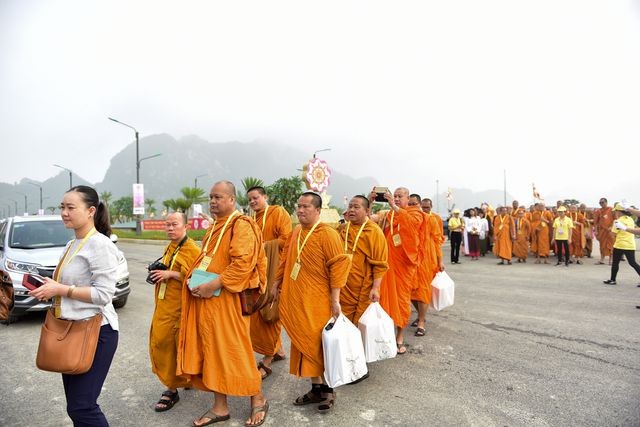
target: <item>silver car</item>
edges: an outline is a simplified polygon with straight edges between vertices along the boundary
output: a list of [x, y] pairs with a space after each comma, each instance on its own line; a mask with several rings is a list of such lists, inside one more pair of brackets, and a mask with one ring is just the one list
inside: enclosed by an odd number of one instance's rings
[[[74, 238], [73, 230], [65, 228], [60, 216], [19, 216], [6, 219], [0, 223], [0, 272], [2, 279], [0, 286], [12, 286], [14, 302], [11, 314], [3, 323], [10, 323], [15, 321], [17, 316], [30, 312], [47, 310], [50, 306], [51, 302], [42, 302], [28, 295], [28, 290], [21, 285], [24, 273], [33, 273], [51, 276], [61, 256], [66, 244]], [[128, 264], [122, 252], [118, 250], [118, 280], [116, 284], [116, 292], [113, 299], [114, 307], [119, 308], [125, 306], [130, 290]], [[115, 242], [118, 238], [111, 239]]]

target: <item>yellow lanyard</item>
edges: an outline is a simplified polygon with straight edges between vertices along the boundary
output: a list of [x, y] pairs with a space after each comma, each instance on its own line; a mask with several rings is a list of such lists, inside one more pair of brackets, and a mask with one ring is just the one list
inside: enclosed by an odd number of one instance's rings
[[[187, 238], [185, 238], [183, 243], [178, 243], [178, 244], [177, 248], [176, 248], [171, 256], [170, 261], [169, 269], [170, 271], [173, 267], [177, 258], [177, 256], [184, 243], [186, 243]], [[167, 265], [165, 258], [168, 253], [168, 251], [163, 257], [163, 264]]]
[[502, 226], [505, 220], [506, 216], [507, 215], [502, 216], [501, 214], [500, 219], [501, 223], [499, 224]]
[[[67, 256], [70, 250], [73, 245], [77, 240], [76, 238], [67, 249], [62, 259], [58, 265], [54, 273], [54, 280], [58, 281], [63, 271], [70, 263], [82, 248], [86, 242], [92, 235], [96, 233], [96, 229], [92, 228], [82, 240], [78, 246], [76, 250], [67, 261]], [[62, 297], [57, 295], [54, 299], [54, 314], [56, 318], [61, 318], [61, 305]]]
[[[370, 218], [366, 218], [365, 222], [363, 223], [358, 232], [355, 239], [352, 249], [351, 253], [355, 253], [355, 251], [358, 241], [363, 230], [369, 219]], [[347, 224], [345, 236], [344, 253], [348, 253], [348, 241], [350, 222], [347, 223]]]
[[[394, 231], [393, 226], [394, 221], [395, 211], [392, 211], [391, 216], [390, 225], [390, 229], [392, 235]], [[400, 224], [398, 224], [398, 233], [400, 230]]]
[[[269, 206], [270, 205], [267, 205], [264, 211], [264, 213], [262, 221], [262, 225], [261, 229], [264, 237], [265, 227], [266, 223], [266, 219]], [[256, 220], [257, 216], [257, 214], [258, 213], [254, 212], [253, 217], [254, 220]]]
[[300, 257], [303, 250], [309, 238], [320, 222], [320, 220], [318, 220], [313, 226], [309, 232], [305, 237], [304, 241], [303, 242], [301, 247], [300, 242], [300, 237], [302, 233], [302, 229], [298, 234], [297, 239], [297, 262], [300, 263]]
[[[233, 212], [226, 221], [218, 238], [212, 253], [212, 256], [215, 255], [223, 237], [227, 227], [231, 220], [239, 211], [233, 211]], [[208, 237], [207, 241], [203, 249], [203, 254], [207, 255], [208, 248], [216, 223], [215, 221], [211, 229], [211, 233]]]

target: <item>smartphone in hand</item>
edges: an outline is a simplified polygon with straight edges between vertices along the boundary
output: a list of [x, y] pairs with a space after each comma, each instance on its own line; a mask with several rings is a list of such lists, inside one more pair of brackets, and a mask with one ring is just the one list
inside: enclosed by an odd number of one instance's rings
[[32, 274], [24, 274], [23, 276], [22, 285], [26, 288], [32, 291], [43, 285], [45, 283], [43, 277], [38, 275]]

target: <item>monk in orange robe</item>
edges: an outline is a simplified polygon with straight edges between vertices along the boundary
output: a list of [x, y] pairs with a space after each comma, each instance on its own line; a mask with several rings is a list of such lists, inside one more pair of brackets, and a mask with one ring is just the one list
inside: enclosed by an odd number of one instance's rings
[[[384, 196], [391, 207], [390, 211], [372, 218], [379, 224], [383, 231], [386, 239], [389, 252], [389, 269], [382, 280], [380, 294], [380, 304], [393, 320], [396, 327], [396, 340], [398, 348], [398, 354], [405, 354], [407, 350], [404, 345], [403, 330], [408, 323], [411, 310], [411, 295], [418, 265], [422, 261], [420, 246], [424, 217], [419, 206], [409, 206], [409, 189], [401, 187], [395, 190], [392, 195], [388, 190]], [[370, 195], [370, 201], [375, 199], [377, 193], [373, 192]]]
[[535, 209], [531, 215], [531, 251], [536, 257], [535, 264], [540, 264], [541, 262], [540, 258], [542, 258], [545, 264], [548, 264], [548, 258], [550, 250], [550, 242], [549, 229], [552, 228], [553, 221], [553, 217], [550, 211], [547, 211], [543, 203], [535, 203]]
[[294, 401], [295, 406], [319, 403], [318, 411], [323, 412], [329, 411], [334, 405], [335, 393], [323, 380], [324, 366], [322, 343], [322, 330], [331, 318], [336, 318], [341, 314], [340, 295], [341, 289], [345, 286], [350, 268], [350, 257], [344, 253], [343, 243], [337, 232], [330, 226], [320, 222], [322, 200], [316, 193], [306, 192], [299, 197], [296, 212], [300, 225], [294, 229], [285, 246], [271, 294], [272, 299], [279, 298], [280, 319], [291, 340], [290, 363], [290, 373], [299, 377], [310, 377], [312, 385], [311, 390]]
[[[260, 186], [249, 188], [247, 192], [248, 203], [255, 215], [254, 219], [262, 231], [268, 263], [267, 284], [267, 292], [269, 292], [276, 275], [281, 252], [292, 229], [291, 218], [285, 209], [280, 206], [268, 204], [268, 196], [264, 188]], [[251, 339], [254, 352], [264, 356], [258, 366], [263, 380], [272, 373], [270, 365], [274, 361], [284, 360], [285, 354], [282, 348], [280, 334], [281, 336], [282, 325], [280, 320], [266, 322], [263, 317], [260, 310], [251, 316]]]
[[384, 235], [378, 226], [368, 218], [369, 208], [369, 200], [362, 196], [356, 196], [351, 199], [345, 214], [348, 221], [339, 233], [344, 241], [344, 252], [351, 256], [352, 261], [346, 285], [340, 292], [340, 302], [343, 314], [356, 326], [360, 318], [371, 302], [377, 302], [380, 298], [380, 286], [382, 279], [388, 268], [388, 250]]
[[585, 238], [585, 242], [584, 255], [590, 258], [592, 253], [593, 247], [593, 211], [587, 209], [586, 205], [583, 203], [579, 206], [578, 210], [583, 216], [585, 220], [584, 231]]
[[518, 215], [515, 221], [516, 237], [513, 248], [513, 252], [519, 263], [522, 262], [526, 262], [529, 251], [529, 242], [531, 234], [531, 227], [530, 223], [525, 216], [525, 211], [522, 206], [518, 211]]
[[511, 264], [513, 242], [515, 239], [515, 226], [512, 217], [507, 214], [507, 207], [499, 207], [499, 215], [494, 218], [494, 254], [501, 259], [498, 265], [503, 265], [505, 260], [510, 266]]
[[586, 221], [583, 215], [578, 212], [578, 208], [576, 204], [569, 206], [569, 218], [572, 220], [574, 227], [571, 231], [572, 235], [571, 244], [569, 249], [572, 260], [577, 264], [582, 264], [581, 258], [584, 256], [584, 249], [586, 242], [585, 229]]
[[167, 389], [155, 406], [155, 411], [160, 412], [171, 409], [179, 400], [178, 387], [190, 387], [189, 381], [182, 377], [176, 376], [176, 367], [178, 339], [182, 302], [182, 282], [200, 252], [200, 248], [187, 234], [188, 225], [186, 215], [182, 213], [172, 213], [165, 218], [165, 228], [170, 241], [160, 261], [169, 268], [165, 270], [151, 270], [148, 277], [155, 285], [155, 307], [151, 323], [149, 345], [149, 351], [152, 370]]
[[432, 206], [432, 201], [427, 198], [421, 200], [417, 195], [412, 195], [410, 199], [410, 203], [419, 203], [424, 216], [424, 237], [423, 242], [425, 254], [421, 263], [417, 266], [416, 278], [412, 292], [411, 298], [418, 315], [417, 320], [411, 325], [416, 327], [415, 336], [424, 336], [426, 331], [425, 327], [427, 310], [431, 300], [431, 284], [437, 272], [444, 271], [445, 267], [443, 262], [442, 245], [444, 243], [443, 224], [442, 220], [439, 215], [431, 212]]
[[594, 222], [596, 237], [599, 243], [600, 249], [600, 260], [597, 264], [605, 264], [605, 257], [608, 257], [608, 262], [611, 266], [611, 256], [613, 251], [614, 235], [610, 232], [614, 221], [613, 211], [610, 206], [609, 208], [607, 199], [603, 197], [599, 199], [600, 208], [595, 211], [594, 216]]
[[[210, 190], [210, 211], [215, 220], [207, 231], [201, 252], [188, 275], [183, 286], [182, 299], [183, 310], [181, 319], [177, 374], [187, 377], [197, 389], [214, 392], [214, 406], [193, 422], [196, 427], [230, 419], [227, 395], [242, 396], [251, 396], [251, 414], [245, 425], [249, 427], [260, 425], [265, 419], [269, 406], [261, 390], [261, 378], [256, 366], [250, 336], [250, 319], [241, 312], [240, 293], [246, 289], [259, 288], [264, 291], [266, 280], [266, 259], [260, 229], [252, 219], [236, 212], [236, 189], [230, 181], [219, 181]], [[204, 276], [199, 286], [193, 286], [194, 273]]]

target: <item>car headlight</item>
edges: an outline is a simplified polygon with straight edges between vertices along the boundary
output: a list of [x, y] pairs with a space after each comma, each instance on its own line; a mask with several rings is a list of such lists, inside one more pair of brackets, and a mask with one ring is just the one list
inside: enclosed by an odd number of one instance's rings
[[7, 259], [6, 258], [5, 265], [7, 269], [15, 272], [24, 273], [31, 273], [38, 274], [37, 268], [41, 265], [14, 261]]

